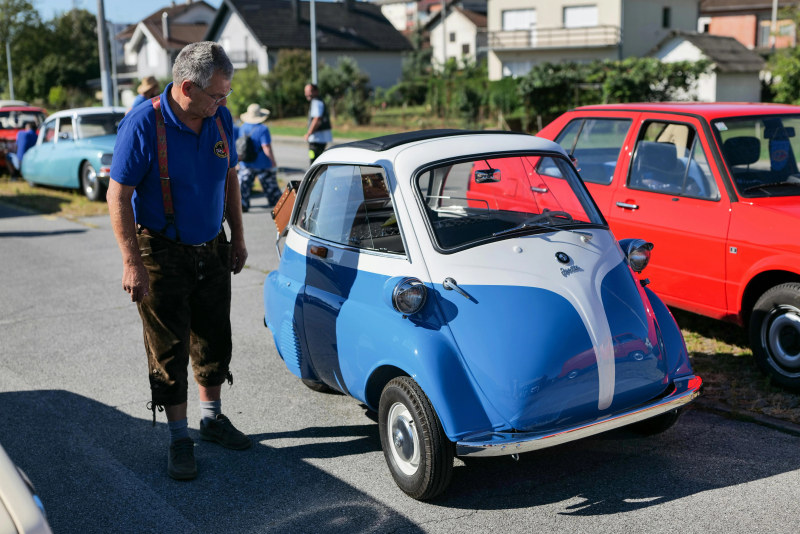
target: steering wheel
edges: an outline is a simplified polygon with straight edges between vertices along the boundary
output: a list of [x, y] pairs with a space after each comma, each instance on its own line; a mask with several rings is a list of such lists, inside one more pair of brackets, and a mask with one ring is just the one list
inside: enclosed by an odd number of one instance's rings
[[551, 211], [546, 209], [540, 214], [530, 218], [523, 222], [523, 224], [528, 224], [535, 223], [543, 219], [547, 219], [549, 223], [553, 224], [553, 217], [560, 217], [568, 219], [570, 221], [574, 220], [572, 216], [568, 213], [563, 211]]

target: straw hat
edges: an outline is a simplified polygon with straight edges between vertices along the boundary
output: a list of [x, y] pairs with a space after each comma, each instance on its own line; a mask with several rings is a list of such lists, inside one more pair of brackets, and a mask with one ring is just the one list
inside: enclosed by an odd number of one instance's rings
[[258, 104], [254, 103], [249, 105], [245, 113], [241, 114], [240, 118], [244, 123], [257, 124], [264, 122], [270, 116], [270, 110], [261, 108]]
[[140, 85], [137, 90], [138, 94], [143, 94], [155, 87], [158, 87], [158, 82], [154, 76], [150, 76], [143, 79]]

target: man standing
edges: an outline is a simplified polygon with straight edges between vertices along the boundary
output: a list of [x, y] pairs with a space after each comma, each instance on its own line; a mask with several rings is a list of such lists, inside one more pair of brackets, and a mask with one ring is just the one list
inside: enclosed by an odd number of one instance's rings
[[320, 97], [318, 87], [314, 84], [309, 84], [305, 86], [304, 92], [305, 96], [310, 102], [308, 126], [308, 131], [303, 137], [309, 144], [309, 156], [312, 165], [315, 161], [324, 150], [327, 144], [332, 142], [332, 129], [327, 107]]
[[[191, 479], [197, 476], [193, 442], [188, 435], [187, 410], [188, 365], [190, 361], [200, 397], [200, 437], [235, 450], [250, 447], [251, 440], [235, 428], [221, 412], [220, 389], [226, 379], [232, 383], [229, 367], [232, 349], [230, 316], [231, 272], [239, 274], [248, 256], [244, 241], [236, 166], [238, 157], [232, 140], [232, 118], [225, 105], [229, 95], [234, 68], [221, 46], [210, 41], [186, 45], [174, 62], [173, 80], [161, 95], [149, 104], [134, 108], [120, 124], [111, 171], [111, 179], [107, 195], [113, 229], [123, 257], [122, 287], [137, 304], [142, 321], [148, 363], [154, 425], [157, 410], [166, 412], [170, 434], [168, 474], [175, 479]], [[232, 237], [228, 242], [222, 224], [227, 217]]]
[[264, 191], [270, 206], [274, 206], [280, 199], [282, 195], [277, 183], [277, 166], [271, 144], [270, 130], [263, 124], [269, 116], [269, 110], [262, 109], [256, 102], [248, 106], [247, 111], [240, 116], [243, 124], [239, 129], [237, 141], [237, 151], [239, 155], [240, 166], [239, 177], [242, 208], [243, 213], [249, 211], [251, 190], [255, 179], [259, 180]]
[[160, 88], [158, 82], [155, 77], [151, 76], [144, 78], [137, 90], [138, 94], [135, 99], [132, 105], [131, 110], [146, 102], [156, 96], [160, 94]]
[[22, 159], [27, 151], [36, 144], [38, 136], [35, 130], [35, 124], [32, 122], [27, 122], [22, 130], [17, 133], [16, 140], [16, 145], [17, 149], [16, 153], [8, 152], [6, 159], [7, 166], [12, 179], [20, 175]]

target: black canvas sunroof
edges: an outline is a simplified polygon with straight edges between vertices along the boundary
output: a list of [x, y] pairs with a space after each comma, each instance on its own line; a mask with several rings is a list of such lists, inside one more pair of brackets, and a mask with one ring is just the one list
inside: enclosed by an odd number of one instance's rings
[[337, 145], [330, 148], [357, 148], [375, 151], [385, 151], [404, 144], [436, 138], [462, 135], [485, 134], [497, 134], [530, 135], [521, 132], [517, 132], [500, 130], [483, 130], [477, 131], [453, 129], [428, 129], [389, 135]]

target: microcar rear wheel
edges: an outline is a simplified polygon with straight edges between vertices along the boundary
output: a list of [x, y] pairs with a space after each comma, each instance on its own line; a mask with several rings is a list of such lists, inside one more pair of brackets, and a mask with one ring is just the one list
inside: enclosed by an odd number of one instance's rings
[[98, 177], [96, 171], [92, 165], [87, 160], [81, 167], [81, 187], [84, 194], [90, 201], [99, 201], [103, 199], [105, 194], [105, 187]]
[[301, 379], [303, 384], [312, 390], [318, 392], [327, 392], [331, 391], [331, 388], [325, 384], [320, 382], [317, 382], [305, 379]]
[[755, 359], [763, 373], [771, 377], [772, 383], [794, 390], [800, 390], [800, 283], [788, 283], [773, 287], [761, 296], [754, 307], [750, 321], [750, 342]]
[[379, 426], [381, 442], [387, 464], [397, 485], [412, 498], [420, 500], [430, 499], [438, 495], [449, 485], [452, 475], [455, 446], [445, 435], [441, 424], [428, 398], [414, 380], [408, 377], [398, 377], [389, 382], [382, 392], [379, 407]]
[[661, 415], [630, 425], [629, 428], [633, 431], [641, 435], [646, 436], [657, 435], [671, 428], [677, 422], [681, 415], [681, 409], [679, 408]]

